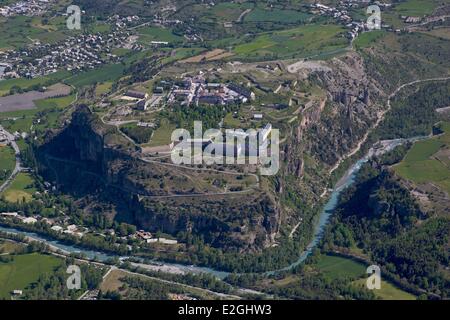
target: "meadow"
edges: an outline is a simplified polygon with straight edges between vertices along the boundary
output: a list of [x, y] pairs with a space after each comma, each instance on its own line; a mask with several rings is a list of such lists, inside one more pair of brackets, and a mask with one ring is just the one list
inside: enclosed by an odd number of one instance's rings
[[56, 269], [61, 263], [61, 259], [57, 258], [53, 256], [35, 253], [13, 256], [12, 257], [12, 261], [5, 263], [0, 261], [0, 299], [9, 299], [13, 290], [24, 290], [38, 280], [42, 275], [50, 273]]
[[386, 35], [386, 32], [381, 30], [375, 30], [373, 31], [365, 32], [361, 34], [355, 39], [354, 43], [353, 43], [356, 49], [360, 49], [364, 48], [369, 47], [373, 44], [378, 40], [382, 38]]
[[307, 21], [312, 15], [306, 13], [292, 10], [273, 9], [269, 9], [255, 8], [249, 13], [244, 17], [244, 22], [275, 22], [287, 24], [292, 23], [302, 23]]
[[286, 58], [305, 57], [322, 54], [340, 49], [345, 49], [348, 45], [348, 40], [341, 36], [344, 30], [341, 26], [333, 25], [309, 25], [281, 31], [265, 33], [259, 35], [243, 44], [236, 46], [233, 51], [237, 54], [239, 58], [246, 59], [271, 58], [275, 59], [282, 58]]
[[213, 8], [209, 10], [207, 15], [216, 17], [219, 20], [224, 22], [227, 21], [231, 22], [236, 21], [245, 10], [253, 8], [253, 3], [221, 3], [214, 6]]
[[416, 142], [408, 152], [404, 160], [394, 167], [397, 174], [404, 178], [420, 184], [431, 182], [440, 186], [449, 193], [450, 191], [450, 164], [436, 155], [440, 151], [448, 150], [450, 145], [450, 123], [442, 123], [442, 129], [444, 130], [445, 134], [424, 141]]
[[66, 71], [60, 71], [44, 76], [29, 79], [27, 78], [20, 78], [8, 79], [0, 81], [0, 96], [7, 95], [13, 87], [18, 87], [24, 90], [32, 87], [33, 86], [48, 86], [55, 83], [59, 82], [69, 77], [70, 73]]
[[183, 37], [174, 34], [171, 29], [158, 27], [149, 26], [145, 26], [138, 29], [137, 30], [139, 34], [139, 42], [143, 44], [149, 44], [153, 41], [158, 41], [169, 42], [169, 44], [174, 44], [183, 42]]
[[107, 81], [113, 81], [119, 79], [123, 74], [124, 69], [125, 69], [124, 65], [120, 64], [109, 64], [111, 65], [106, 65], [96, 69], [78, 74], [70, 78], [65, 81], [67, 84], [72, 85], [78, 88], [85, 86], [90, 85], [97, 83], [101, 83]]
[[37, 191], [33, 186], [34, 182], [33, 178], [27, 173], [20, 172], [16, 177], [10, 185], [4, 192], [4, 197], [6, 201], [13, 203], [25, 201], [26, 203], [32, 199], [32, 195]]
[[327, 255], [322, 255], [316, 265], [317, 269], [324, 274], [324, 275], [332, 280], [342, 278], [359, 278], [364, 275], [366, 271], [366, 267], [362, 264], [353, 260], [337, 256]]
[[[363, 264], [347, 258], [329, 255], [322, 255], [315, 266], [320, 271], [328, 278], [331, 280], [344, 279], [356, 279], [351, 282], [351, 285], [361, 288], [366, 288], [367, 275], [366, 272], [366, 266]], [[398, 288], [391, 283], [382, 279], [381, 284], [381, 289], [371, 290], [377, 298], [385, 300], [416, 300], [415, 296]]]
[[143, 145], [143, 147], [150, 147], [161, 146], [169, 144], [171, 141], [171, 137], [172, 133], [175, 128], [175, 125], [169, 123], [166, 119], [162, 119], [161, 122], [160, 126], [154, 132], [150, 142], [147, 144]]
[[[372, 290], [376, 297], [383, 300], [416, 300], [415, 296], [398, 288], [392, 284], [386, 281], [381, 280], [381, 288], [379, 289]], [[366, 279], [360, 279], [353, 282], [352, 284], [357, 287], [362, 288], [366, 288]]]
[[11, 132], [29, 132], [33, 124], [33, 121], [38, 113], [44, 112], [47, 121], [36, 125], [37, 128], [43, 128], [48, 127], [48, 124], [54, 125], [56, 123], [56, 119], [59, 114], [59, 111], [70, 105], [75, 100], [75, 95], [69, 95], [69, 96], [36, 100], [35, 104], [37, 108], [28, 110], [23, 110], [0, 113], [0, 124], [4, 126], [4, 128]]
[[438, 2], [433, 0], [407, 0], [396, 5], [394, 9], [397, 14], [409, 16], [422, 16], [427, 15], [432, 13], [434, 9], [438, 4]]
[[3, 176], [6, 174], [8, 175], [11, 173], [15, 166], [15, 153], [13, 149], [9, 146], [0, 146], [0, 185], [6, 180], [7, 176]]

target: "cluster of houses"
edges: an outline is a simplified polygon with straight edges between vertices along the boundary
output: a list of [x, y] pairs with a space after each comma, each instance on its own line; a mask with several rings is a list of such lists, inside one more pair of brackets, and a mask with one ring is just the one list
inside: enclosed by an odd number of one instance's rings
[[201, 105], [205, 104], [218, 105], [225, 105], [235, 103], [246, 103], [255, 99], [255, 94], [246, 88], [233, 83], [221, 84], [223, 83], [210, 83], [206, 82], [205, 78], [200, 75], [193, 77], [186, 77], [181, 81], [173, 85], [166, 101], [170, 104], [173, 104], [177, 102], [183, 105]]
[[350, 9], [355, 7], [357, 8], [362, 6], [367, 7], [370, 5], [376, 5], [382, 8], [386, 8], [392, 6], [392, 4], [369, 0], [344, 0], [339, 2], [338, 7], [333, 7], [325, 5], [319, 3], [311, 4], [311, 12], [317, 15], [327, 16], [332, 17], [336, 19], [343, 24], [350, 30], [347, 34], [347, 37], [351, 39], [355, 39], [359, 33], [369, 29], [366, 22], [360, 21], [354, 21], [350, 15], [349, 12]]
[[113, 15], [108, 18], [108, 22], [118, 28], [125, 28], [131, 25], [134, 25], [140, 22], [140, 17], [136, 15], [130, 16], [126, 16]]
[[21, 215], [17, 212], [0, 212], [0, 217], [7, 219], [15, 219], [19, 221], [24, 224], [34, 224], [38, 222], [42, 222], [50, 226], [53, 231], [76, 236], [81, 237], [89, 231], [87, 228], [81, 228], [73, 224], [69, 225], [65, 224], [57, 224], [55, 220], [49, 218], [45, 218], [38, 216], [24, 217], [26, 216]]
[[422, 19], [421, 17], [409, 16], [401, 16], [401, 19], [403, 19], [405, 23], [420, 23]]
[[[38, 222], [41, 222], [49, 225], [51, 230], [55, 232], [78, 237], [81, 238], [86, 234], [91, 231], [87, 228], [78, 226], [74, 224], [69, 224], [69, 218], [59, 219], [58, 220], [54, 219], [37, 216], [26, 217], [22, 215], [17, 212], [0, 212], [0, 218], [7, 219], [14, 219], [24, 224], [34, 224]], [[169, 245], [174, 245], [178, 243], [178, 241], [173, 239], [169, 239], [161, 237], [153, 237], [151, 233], [143, 230], [140, 230], [133, 234], [127, 237], [123, 237], [120, 239], [125, 240], [129, 239], [138, 240], [147, 243], [157, 243]], [[115, 234], [114, 230], [106, 230], [111, 234]]]
[[178, 243], [178, 241], [173, 239], [169, 239], [161, 237], [153, 237], [153, 235], [149, 232], [147, 232], [143, 230], [139, 230], [133, 235], [132, 236], [133, 238], [138, 239], [147, 243], [158, 243], [170, 245], [174, 245]]
[[[7, 51], [0, 54], [1, 61], [8, 61], [12, 66], [10, 69], [20, 76], [31, 78], [37, 76], [50, 74], [62, 69], [69, 71], [73, 71], [93, 69], [105, 63], [116, 62], [120, 59], [117, 56], [111, 53], [112, 49], [120, 46], [128, 40], [129, 32], [114, 31], [108, 34], [84, 34], [74, 37], [70, 37], [56, 44], [43, 44], [37, 43], [22, 51]], [[34, 58], [24, 63], [24, 57]]]
[[6, 6], [0, 7], [0, 15], [6, 17], [19, 15], [34, 16], [40, 15], [46, 11], [48, 6], [51, 2], [48, 0], [28, 0], [26, 1], [19, 1]]

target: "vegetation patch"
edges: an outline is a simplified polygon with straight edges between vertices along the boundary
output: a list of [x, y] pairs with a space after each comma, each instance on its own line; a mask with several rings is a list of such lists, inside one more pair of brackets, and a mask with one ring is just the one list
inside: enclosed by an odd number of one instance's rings
[[4, 193], [4, 197], [6, 201], [13, 203], [20, 202], [27, 202], [31, 200], [33, 195], [36, 191], [33, 178], [27, 173], [19, 173], [11, 184], [8, 188]]
[[29, 254], [15, 256], [11, 256], [12, 260], [8, 262], [0, 262], [0, 299], [9, 299], [13, 290], [24, 290], [29, 287], [39, 279], [43, 275], [53, 272], [61, 263], [61, 259], [57, 258], [53, 256], [35, 253]]
[[402, 162], [394, 167], [396, 172], [401, 176], [416, 183], [424, 183], [431, 182], [440, 186], [445, 190], [450, 193], [450, 167], [448, 163], [439, 158], [436, 154], [441, 150], [449, 150], [450, 140], [450, 123], [443, 123], [441, 127], [445, 132], [445, 134], [428, 140], [415, 143]]
[[4, 146], [0, 145], [0, 185], [5, 182], [7, 178], [8, 178], [15, 166], [15, 153], [12, 147], [8, 146]]
[[248, 39], [245, 44], [238, 45], [234, 48], [234, 52], [242, 59], [269, 59], [286, 58], [305, 57], [333, 51], [347, 47], [349, 41], [341, 34], [345, 31], [341, 26], [333, 25], [309, 25], [292, 29], [261, 34], [252, 39]]
[[362, 264], [353, 260], [337, 256], [329, 255], [322, 255], [319, 259], [316, 266], [325, 276], [331, 279], [346, 278], [358, 278], [362, 276], [366, 271], [366, 267]]

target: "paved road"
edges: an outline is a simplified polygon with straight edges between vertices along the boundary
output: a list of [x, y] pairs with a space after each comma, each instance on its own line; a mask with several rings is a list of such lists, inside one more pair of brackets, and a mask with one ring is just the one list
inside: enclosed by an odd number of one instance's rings
[[19, 172], [23, 169], [21, 165], [20, 156], [20, 150], [16, 142], [15, 141], [15, 137], [1, 126], [0, 127], [0, 132], [4, 133], [7, 137], [10, 144], [13, 148], [15, 152], [16, 162], [15, 167], [13, 171], [6, 181], [0, 186], [0, 193], [2, 193], [9, 185], [14, 179]]

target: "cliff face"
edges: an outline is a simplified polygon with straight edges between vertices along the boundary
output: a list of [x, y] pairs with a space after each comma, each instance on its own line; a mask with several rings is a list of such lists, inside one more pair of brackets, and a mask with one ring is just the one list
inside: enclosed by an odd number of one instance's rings
[[[73, 115], [71, 123], [62, 131], [48, 134], [43, 144], [36, 148], [35, 152], [39, 165], [39, 171], [47, 180], [55, 182], [62, 191], [69, 193], [78, 198], [97, 196], [98, 202], [113, 203], [118, 217], [127, 217], [128, 221], [150, 231], [161, 231], [175, 235], [180, 232], [189, 232], [204, 238], [206, 242], [218, 247], [235, 248], [239, 250], [255, 250], [270, 245], [278, 228], [278, 211], [276, 203], [265, 193], [256, 187], [240, 192], [225, 194], [211, 182], [225, 179], [218, 173], [209, 172], [205, 174], [179, 167], [173, 167], [166, 163], [147, 163], [140, 159], [138, 151], [113, 128], [105, 126], [86, 106], [80, 106]], [[109, 216], [114, 216], [113, 212], [104, 212]], [[86, 208], [86, 215], [91, 213]]]

